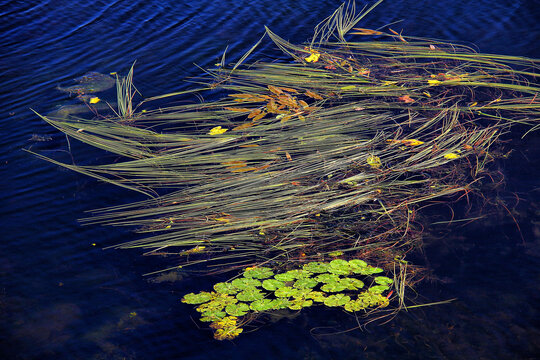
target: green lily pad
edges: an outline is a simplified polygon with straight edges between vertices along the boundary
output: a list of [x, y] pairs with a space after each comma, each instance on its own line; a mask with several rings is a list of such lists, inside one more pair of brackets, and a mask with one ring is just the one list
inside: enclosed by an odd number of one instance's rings
[[272, 300], [272, 310], [278, 310], [288, 308], [291, 302], [291, 301], [285, 298], [280, 298]]
[[264, 293], [262, 293], [259, 289], [255, 288], [248, 288], [236, 294], [236, 298], [241, 301], [249, 302], [261, 299], [264, 297]]
[[389, 301], [388, 299], [380, 294], [367, 292], [364, 292], [358, 296], [358, 301], [360, 301], [364, 303], [366, 307], [371, 306], [383, 306], [383, 307], [388, 305]]
[[331, 295], [327, 297], [324, 301], [324, 305], [331, 307], [342, 306], [346, 304], [346, 303], [350, 301], [350, 297], [346, 295], [340, 294], [334, 294], [336, 295]]
[[236, 303], [238, 300], [234, 297], [230, 295], [224, 294], [215, 294], [211, 302], [220, 303], [226, 305], [233, 303]]
[[276, 280], [284, 282], [288, 282], [296, 280], [296, 278], [294, 275], [287, 272], [284, 273], [276, 274], [274, 277]]
[[267, 279], [262, 282], [262, 287], [266, 290], [271, 291], [275, 291], [275, 290], [284, 286], [285, 286], [285, 282], [274, 279]]
[[312, 278], [302, 278], [304, 279], [299, 279], [294, 283], [293, 287], [300, 289], [310, 289], [316, 287], [319, 282], [316, 280]]
[[360, 280], [355, 278], [342, 278], [339, 280], [339, 284], [344, 286], [348, 290], [357, 290], [363, 287], [364, 283]]
[[333, 283], [328, 283], [321, 286], [321, 290], [325, 292], [340, 292], [346, 289], [346, 286], [338, 282], [331, 282]]
[[261, 286], [261, 281], [257, 280], [258, 279], [247, 278], [243, 277], [245, 278], [240, 278], [234, 279], [231, 283], [233, 286], [241, 290], [243, 290], [247, 288]]
[[299, 310], [303, 308], [304, 307], [308, 307], [312, 305], [314, 301], [310, 300], [306, 300], [302, 298], [298, 298], [300, 299], [293, 299], [289, 305], [289, 309], [294, 310]]
[[316, 275], [315, 279], [320, 282], [325, 283], [335, 283], [339, 282], [340, 279], [338, 275], [332, 274], [321, 274], [317, 276]]
[[201, 318], [199, 320], [203, 322], [209, 322], [218, 321], [226, 317], [226, 313], [222, 311], [208, 311], [201, 314]]
[[276, 297], [280, 297], [284, 298], [291, 297], [295, 296], [300, 291], [297, 289], [295, 289], [289, 286], [285, 286], [278, 289], [274, 292], [274, 294]]
[[[225, 306], [229, 304], [223, 301], [219, 301], [213, 300], [212, 301], [199, 305], [196, 309], [196, 311], [203, 313], [203, 312], [212, 311], [221, 311]], [[235, 298], [234, 301], [235, 299], [237, 303], [237, 301]], [[232, 303], [234, 302], [229, 302]]]
[[354, 259], [349, 261], [349, 266], [354, 269], [359, 268], [364, 268], [368, 266], [368, 265], [365, 261], [357, 259]]
[[380, 294], [389, 289], [389, 286], [387, 285], [374, 285], [376, 286], [372, 286], [367, 290], [370, 292], [376, 294]]
[[383, 269], [377, 267], [373, 267], [368, 265], [368, 266], [364, 268], [358, 269], [358, 273], [362, 275], [372, 275], [378, 273], [380, 273], [384, 271]]
[[201, 304], [209, 301], [212, 299], [212, 295], [210, 293], [206, 292], [201, 292], [197, 294], [191, 293], [187, 294], [183, 297], [181, 301], [184, 303], [191, 304]]
[[363, 301], [357, 300], [351, 300], [344, 305], [344, 309], [347, 311], [352, 312], [359, 311], [367, 308], [367, 306]]
[[389, 277], [382, 276], [378, 276], [374, 278], [375, 283], [379, 284], [380, 285], [390, 285], [393, 283], [393, 279], [387, 278]]
[[254, 267], [256, 268], [251, 268], [247, 270], [245, 270], [244, 275], [244, 277], [249, 278], [262, 279], [266, 279], [271, 277], [275, 274], [274, 273], [271, 268], [263, 267]]
[[242, 316], [246, 314], [250, 309], [248, 304], [243, 303], [239, 303], [237, 304], [231, 304], [227, 305], [225, 309], [226, 313], [232, 316]]
[[305, 270], [314, 273], [326, 273], [329, 265], [328, 263], [320, 262], [311, 262], [303, 266], [303, 270]]
[[304, 298], [313, 291], [311, 290], [313, 289], [307, 288], [303, 289], [296, 289], [296, 291], [294, 295], [292, 296], [296, 299], [300, 298]]
[[261, 299], [259, 300], [253, 301], [250, 305], [250, 309], [254, 311], [265, 311], [273, 309], [273, 300], [269, 299]]
[[235, 294], [240, 290], [230, 283], [226, 282], [219, 282], [221, 283], [217, 283], [213, 286], [214, 290], [218, 293], [225, 294]]
[[342, 259], [336, 259], [334, 260], [333, 260], [329, 263], [328, 272], [333, 274], [340, 275], [347, 275], [351, 273], [351, 270], [347, 261]]
[[325, 293], [318, 291], [311, 291], [311, 292], [305, 295], [305, 299], [310, 299], [316, 302], [324, 302], [325, 297], [326, 299]]

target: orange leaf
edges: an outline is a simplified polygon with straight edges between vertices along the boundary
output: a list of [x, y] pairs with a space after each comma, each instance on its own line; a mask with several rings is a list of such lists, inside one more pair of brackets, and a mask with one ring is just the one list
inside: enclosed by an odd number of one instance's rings
[[323, 98], [322, 96], [316, 93], [309, 90], [306, 90], [305, 95], [307, 95], [307, 96], [318, 100], [322, 100]]
[[256, 109], [252, 111], [251, 111], [249, 115], [248, 114], [248, 119], [250, 119], [260, 114], [263, 111], [260, 109]]
[[267, 115], [267, 112], [263, 112], [265, 111], [262, 112], [258, 115], [253, 118], [252, 121], [255, 122], [261, 119]]
[[350, 34], [367, 35], [383, 35], [383, 33], [382, 32], [370, 29], [358, 28], [352, 28], [355, 30], [360, 31], [357, 33], [352, 33]]
[[292, 161], [293, 160], [291, 156], [288, 152], [285, 152], [286, 157], [288, 161]]
[[268, 89], [273, 93], [277, 95], [279, 95], [283, 94], [283, 91], [278, 87], [270, 85], [268, 85]]
[[409, 95], [405, 95], [398, 98], [398, 99], [400, 102], [409, 103], [415, 102], [414, 98], [413, 100]]
[[247, 123], [245, 123], [235, 127], [232, 130], [234, 131], [243, 130], [253, 126], [255, 124], [251, 122]]
[[248, 144], [246, 145], [239, 145], [239, 147], [243, 148], [258, 147], [260, 146], [256, 144]]

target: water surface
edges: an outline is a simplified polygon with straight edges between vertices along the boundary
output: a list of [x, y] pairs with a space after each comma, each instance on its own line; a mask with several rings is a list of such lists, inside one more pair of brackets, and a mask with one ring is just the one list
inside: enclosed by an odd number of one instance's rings
[[[205, 68], [219, 61], [226, 46], [230, 62], [234, 62], [262, 36], [265, 25], [291, 42], [307, 41], [314, 26], [340, 5], [340, 1], [301, 2], [280, 0], [230, 1], [5, 1], [0, 1], [0, 33], [3, 39], [0, 52], [2, 150], [1, 155], [0, 332], [0, 353], [7, 359], [279, 359], [531, 359], [540, 352], [540, 266], [540, 198], [538, 193], [539, 137], [535, 134], [524, 139], [508, 161], [497, 165], [505, 176], [508, 190], [498, 195], [508, 202], [521, 227], [522, 239], [514, 223], [504, 210], [491, 222], [450, 231], [435, 229], [440, 238], [427, 239], [426, 252], [417, 259], [430, 265], [439, 280], [420, 287], [419, 303], [458, 297], [454, 304], [404, 312], [385, 326], [371, 326], [365, 331], [342, 332], [356, 326], [355, 318], [341, 312], [309, 310], [297, 315], [281, 318], [231, 342], [214, 342], [210, 331], [198, 329], [193, 308], [178, 301], [184, 293], [209, 287], [215, 279], [186, 277], [181, 273], [150, 281], [141, 275], [164, 267], [165, 259], [142, 257], [138, 251], [101, 250], [105, 247], [135, 238], [128, 230], [95, 226], [81, 227], [77, 221], [87, 210], [139, 200], [139, 195], [106, 185], [39, 160], [20, 150], [26, 147], [65, 162], [72, 162], [66, 138], [33, 114], [30, 107], [43, 114], [73, 103], [75, 98], [54, 89], [89, 71], [126, 73], [136, 59], [135, 83], [145, 98], [189, 87], [184, 80], [201, 73], [194, 63]], [[385, 1], [359, 25], [370, 29], [394, 22], [392, 28], [410, 35], [432, 37], [473, 44], [484, 52], [540, 57], [538, 43], [540, 37], [538, 5], [535, 1]], [[97, 162], [105, 154], [72, 141], [69, 145], [77, 162]], [[254, 56], [270, 56], [276, 52], [268, 39]], [[112, 98], [114, 91], [103, 94]]]

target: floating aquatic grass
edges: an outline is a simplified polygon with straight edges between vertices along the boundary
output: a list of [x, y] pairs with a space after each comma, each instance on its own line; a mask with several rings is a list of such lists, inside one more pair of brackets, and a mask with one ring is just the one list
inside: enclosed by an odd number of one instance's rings
[[[477, 53], [467, 46], [407, 36], [385, 27], [375, 30], [355, 27], [370, 9], [356, 14], [353, 6], [344, 5], [318, 26], [310, 43], [294, 45], [267, 29], [265, 34], [290, 58], [286, 61], [245, 63], [255, 46], [237, 63], [228, 67], [223, 57], [220, 67], [209, 69], [193, 83], [203, 84], [201, 88], [157, 96], [134, 106], [133, 66], [126, 78], [118, 78], [118, 116], [81, 119], [40, 116], [45, 121], [71, 137], [122, 157], [105, 165], [69, 165], [35, 154], [42, 158], [103, 181], [147, 194], [147, 200], [96, 210], [84, 223], [136, 227], [141, 237], [116, 247], [145, 249], [147, 255], [170, 255], [180, 266], [216, 272], [234, 271], [249, 266], [242, 277], [214, 286], [215, 292], [184, 297], [185, 302], [202, 301], [214, 305], [200, 308], [204, 320], [212, 323], [217, 339], [232, 339], [242, 331], [237, 318], [249, 310], [229, 300], [252, 302], [249, 311], [304, 307], [323, 302], [353, 311], [388, 303], [381, 294], [394, 283], [399, 300], [398, 308], [404, 308], [405, 287], [421, 279], [413, 265], [404, 263], [403, 257], [421, 242], [422, 225], [417, 216], [423, 206], [468, 196], [490, 178], [488, 164], [495, 159], [498, 141], [514, 124], [537, 128], [540, 117], [539, 86], [535, 83], [540, 60], [513, 56]], [[163, 106], [164, 101], [194, 96], [209, 90], [220, 90], [221, 99], [186, 105]], [[340, 292], [361, 290], [362, 294], [347, 300]], [[375, 276], [373, 287], [353, 276]], [[394, 271], [394, 280], [380, 275], [383, 271]], [[272, 302], [264, 297], [265, 292], [274, 292]]]

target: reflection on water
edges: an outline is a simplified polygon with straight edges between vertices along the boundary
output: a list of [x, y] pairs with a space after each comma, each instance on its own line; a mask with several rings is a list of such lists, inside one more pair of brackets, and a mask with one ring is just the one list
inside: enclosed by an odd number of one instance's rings
[[[538, 167], [538, 135], [532, 133], [509, 161], [500, 165], [511, 191], [521, 198], [520, 204], [510, 209], [521, 225], [524, 245], [511, 218], [505, 215], [479, 229], [463, 229], [426, 245], [425, 258], [437, 276], [451, 281], [427, 283], [418, 291], [423, 296], [412, 300], [421, 303], [459, 297], [453, 304], [409, 310], [383, 326], [370, 325], [363, 331], [346, 331], [357, 326], [356, 318], [338, 311], [283, 313], [232, 343], [215, 343], [210, 332], [197, 329], [191, 306], [180, 304], [179, 297], [193, 289], [209, 288], [218, 278], [198, 278], [186, 272], [169, 272], [145, 279], [140, 275], [167, 266], [166, 260], [139, 256], [141, 252], [105, 250], [101, 248], [134, 239], [134, 235], [115, 228], [81, 227], [77, 221], [86, 210], [138, 200], [138, 195], [114, 188], [38, 160], [19, 150], [26, 147], [68, 163], [72, 161], [65, 138], [29, 110], [61, 117], [81, 115], [93, 109], [105, 117], [116, 97], [111, 72], [125, 73], [136, 59], [135, 84], [145, 97], [187, 88], [183, 80], [200, 72], [192, 63], [207, 67], [219, 61], [226, 46], [228, 61], [235, 61], [261, 37], [264, 24], [293, 43], [308, 39], [315, 24], [330, 14], [342, 2], [327, 0], [314, 3], [281, 0], [169, 2], [165, 1], [127, 2], [34, 1], [24, 2], [0, 0], [1, 30], [4, 39], [0, 67], [3, 97], [0, 214], [3, 235], [0, 247], [0, 355], [7, 359], [227, 359], [231, 358], [292, 359], [462, 359], [467, 358], [506, 359], [529, 358], [540, 352], [538, 314], [539, 292]], [[539, 57], [537, 5], [534, 1], [451, 1], [433, 2], [386, 1], [362, 22], [362, 27], [374, 28], [403, 19], [392, 28], [402, 29], [406, 34], [450, 39], [476, 43], [482, 51]], [[72, 141], [70, 145], [77, 163], [97, 163], [105, 154]], [[257, 54], [271, 57], [276, 53], [268, 41]], [[101, 98], [92, 105], [76, 97], [84, 93]], [[67, 92], [55, 90], [59, 83]]]

